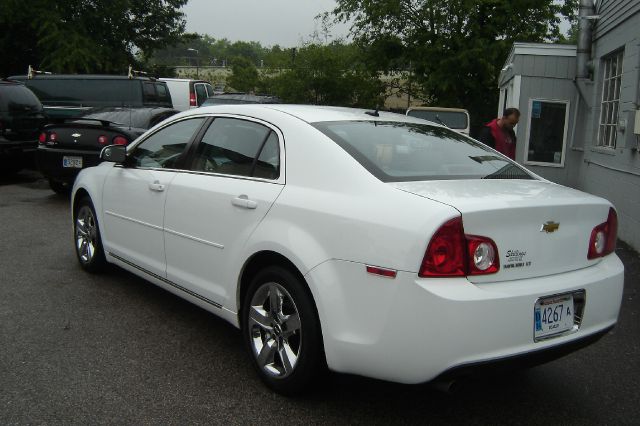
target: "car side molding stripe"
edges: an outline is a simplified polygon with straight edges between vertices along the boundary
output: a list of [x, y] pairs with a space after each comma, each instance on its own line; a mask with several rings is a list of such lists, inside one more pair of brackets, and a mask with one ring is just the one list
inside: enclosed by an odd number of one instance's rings
[[154, 225], [125, 216], [109, 211], [105, 211], [105, 214], [122, 219], [129, 221], [158, 230], [162, 231], [164, 229], [160, 226]]
[[147, 270], [109, 251], [108, 255], [138, 270], [171, 286], [179, 290], [205, 302], [219, 309], [223, 309], [223, 305], [213, 301], [190, 290], [165, 278]]
[[165, 228], [164, 230], [168, 233], [174, 235], [188, 239], [207, 245], [215, 247], [220, 249], [224, 249], [224, 245], [212, 242], [202, 239], [186, 234], [185, 234]]

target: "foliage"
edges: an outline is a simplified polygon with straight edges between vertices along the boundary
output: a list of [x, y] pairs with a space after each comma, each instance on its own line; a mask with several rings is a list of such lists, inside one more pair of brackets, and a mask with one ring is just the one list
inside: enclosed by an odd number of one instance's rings
[[180, 9], [189, 0], [149, 0], [145, 1], [125, 0], [32, 0], [27, 4], [17, 0], [3, 0], [0, 7], [0, 25], [3, 29], [3, 35], [0, 39], [0, 50], [16, 52], [11, 62], [2, 66], [0, 73], [25, 73], [28, 65], [54, 72], [125, 73], [128, 65], [135, 62], [135, 52], [149, 53], [169, 43], [175, 42], [184, 31], [184, 16]]
[[513, 42], [538, 42], [558, 40], [561, 36], [559, 26], [562, 16], [575, 14], [576, 0], [568, 0], [560, 4], [554, 0], [402, 0], [337, 0], [337, 6], [333, 13], [337, 21], [351, 21], [354, 40], [368, 52], [369, 62], [382, 71], [410, 70], [415, 87], [421, 97], [438, 106], [469, 108], [476, 122], [488, 119], [494, 113], [497, 102], [497, 78]]
[[309, 44], [299, 49], [293, 49], [286, 52], [278, 52], [277, 68], [273, 72], [271, 77], [265, 77], [262, 82], [261, 90], [268, 93], [274, 93], [287, 102], [326, 105], [356, 106], [374, 108], [383, 104], [382, 94], [385, 86], [379, 79], [376, 71], [371, 71], [362, 60], [362, 52], [355, 46], [334, 42], [328, 45]]
[[257, 69], [253, 61], [248, 58], [241, 56], [239, 56], [234, 58], [231, 66], [232, 74], [228, 81], [229, 86], [237, 91], [248, 92], [253, 92], [259, 84], [259, 77]]

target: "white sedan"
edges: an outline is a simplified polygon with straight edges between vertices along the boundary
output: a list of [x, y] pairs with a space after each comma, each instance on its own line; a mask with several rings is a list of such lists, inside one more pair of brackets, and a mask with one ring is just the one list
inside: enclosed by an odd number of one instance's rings
[[149, 130], [129, 146], [109, 146], [102, 151], [103, 164], [82, 171], [73, 187], [72, 204], [75, 246], [80, 265], [91, 273], [112, 262], [219, 316], [240, 329], [261, 380], [277, 391], [291, 394], [309, 386], [326, 369], [404, 383], [418, 383], [455, 377], [477, 367], [513, 361], [539, 362], [584, 346], [606, 333], [617, 321], [623, 288], [623, 266], [615, 253], [617, 214], [609, 201], [546, 181], [484, 145], [437, 124], [389, 113], [341, 108], [283, 105], [231, 105], [202, 108], [178, 114]]

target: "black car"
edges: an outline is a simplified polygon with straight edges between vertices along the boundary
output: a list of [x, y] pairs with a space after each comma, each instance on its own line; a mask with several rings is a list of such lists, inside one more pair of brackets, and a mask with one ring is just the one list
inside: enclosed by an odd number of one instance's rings
[[121, 145], [127, 145], [150, 128], [176, 113], [175, 109], [159, 108], [106, 108], [99, 110], [94, 110], [86, 115], [63, 123], [47, 125], [40, 134], [37, 155], [37, 163], [39, 169], [49, 181], [51, 189], [58, 193], [68, 193], [81, 169], [100, 164], [99, 154], [103, 147], [114, 144]]
[[53, 121], [82, 116], [95, 108], [114, 107], [160, 107], [173, 108], [171, 96], [166, 83], [149, 77], [108, 75], [85, 75], [81, 74], [63, 75], [36, 75], [31, 78], [27, 76], [13, 76], [8, 79], [22, 82], [35, 93], [42, 103], [49, 118]]
[[36, 96], [22, 84], [6, 81], [0, 81], [0, 173], [5, 175], [14, 173], [21, 169], [27, 161], [27, 157], [31, 155], [36, 149], [40, 131], [47, 121], [42, 105]]

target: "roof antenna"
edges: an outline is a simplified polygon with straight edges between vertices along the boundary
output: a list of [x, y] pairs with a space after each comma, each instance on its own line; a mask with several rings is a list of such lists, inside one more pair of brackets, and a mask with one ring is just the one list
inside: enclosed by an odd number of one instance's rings
[[365, 114], [375, 117], [379, 117], [379, 107], [375, 107], [377, 108], [373, 111], [365, 111]]

